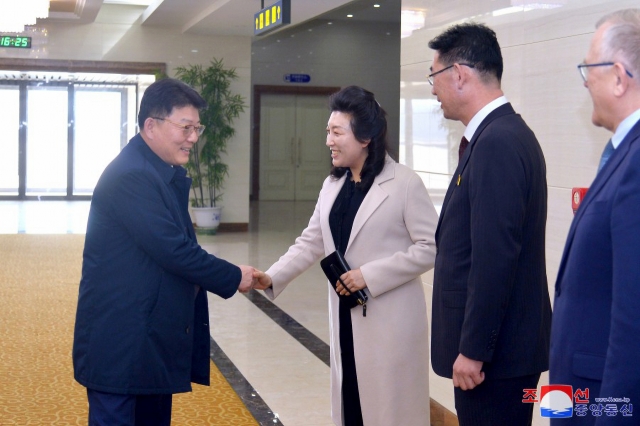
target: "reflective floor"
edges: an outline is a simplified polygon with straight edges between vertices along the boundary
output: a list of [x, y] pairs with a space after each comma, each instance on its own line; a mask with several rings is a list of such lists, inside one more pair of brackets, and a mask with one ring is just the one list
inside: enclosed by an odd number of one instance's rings
[[88, 201], [0, 201], [0, 234], [14, 234], [18, 233], [41, 234], [62, 234], [66, 233], [85, 234], [90, 202]]
[[[217, 358], [229, 358], [227, 363], [217, 364], [247, 404], [261, 424], [282, 424], [288, 426], [332, 425], [330, 414], [328, 350], [328, 315], [326, 282], [319, 266], [315, 266], [295, 280], [272, 304], [259, 291], [246, 296], [238, 294], [227, 300], [210, 295], [211, 333]], [[264, 270], [282, 255], [306, 225], [313, 210], [314, 202], [262, 202], [252, 204], [249, 233], [223, 233], [213, 236], [199, 236], [199, 242], [208, 252], [237, 264], [248, 264]], [[0, 233], [58, 234], [63, 233], [85, 233], [90, 202], [44, 201], [0, 201]]]

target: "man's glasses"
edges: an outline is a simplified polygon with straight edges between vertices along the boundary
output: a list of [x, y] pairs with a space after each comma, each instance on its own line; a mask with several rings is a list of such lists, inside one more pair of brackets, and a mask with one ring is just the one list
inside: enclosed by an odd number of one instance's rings
[[[590, 64], [586, 64], [584, 62], [578, 65], [576, 65], [584, 82], [587, 82], [588, 75], [590, 67], [611, 66], [615, 65], [615, 62], [606, 62]], [[633, 78], [633, 75], [627, 70], [623, 67], [626, 73], [629, 77]]]
[[189, 137], [194, 130], [198, 136], [202, 135], [205, 129], [204, 125], [197, 126], [193, 125], [183, 125], [172, 121], [166, 118], [154, 117], [150, 117], [157, 120], [166, 121], [175, 126], [181, 128], [185, 137]]
[[[435, 72], [428, 75], [427, 76], [427, 80], [429, 84], [433, 86], [433, 77], [455, 66], [455, 62], [454, 64], [448, 66], [440, 70]], [[473, 64], [459, 63], [458, 65], [468, 66], [467, 67], [473, 68], [476, 66]]]

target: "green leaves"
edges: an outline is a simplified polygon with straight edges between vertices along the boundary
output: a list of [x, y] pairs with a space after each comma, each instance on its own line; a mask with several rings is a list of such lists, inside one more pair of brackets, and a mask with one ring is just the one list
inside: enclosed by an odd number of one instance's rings
[[[191, 152], [190, 160], [186, 167], [193, 180], [192, 188], [195, 196], [191, 203], [197, 207], [204, 207], [207, 200], [209, 206], [215, 206], [222, 196], [221, 190], [224, 184], [225, 178], [229, 176], [228, 165], [223, 162], [222, 154], [226, 154], [227, 142], [235, 135], [235, 130], [232, 126], [233, 122], [244, 110], [245, 105], [242, 96], [231, 93], [230, 87], [233, 80], [239, 78], [234, 68], [228, 69], [224, 68], [223, 60], [214, 58], [206, 69], [200, 64], [176, 68], [175, 72], [177, 78], [188, 84], [198, 91], [208, 105], [204, 110], [200, 111], [200, 122], [207, 127], [195, 147]], [[205, 197], [204, 187], [208, 196]]]

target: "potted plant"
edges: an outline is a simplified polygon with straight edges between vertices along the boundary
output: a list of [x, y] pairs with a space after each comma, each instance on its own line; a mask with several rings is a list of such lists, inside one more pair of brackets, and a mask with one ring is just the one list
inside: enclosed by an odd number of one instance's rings
[[186, 167], [193, 181], [192, 185], [193, 197], [191, 202], [198, 232], [215, 233], [219, 224], [221, 207], [217, 203], [222, 200], [224, 182], [228, 174], [228, 165], [223, 162], [222, 154], [226, 153], [227, 142], [234, 136], [235, 130], [232, 126], [233, 121], [244, 111], [244, 100], [240, 95], [231, 93], [230, 88], [231, 82], [238, 78], [235, 68], [225, 70], [223, 61], [214, 58], [206, 68], [199, 64], [176, 68], [176, 77], [196, 89], [207, 103], [207, 107], [200, 112], [200, 120], [205, 129], [191, 153]]

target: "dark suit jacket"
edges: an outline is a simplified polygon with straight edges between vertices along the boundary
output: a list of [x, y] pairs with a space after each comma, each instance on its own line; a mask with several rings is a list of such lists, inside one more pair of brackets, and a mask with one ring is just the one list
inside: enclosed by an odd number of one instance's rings
[[226, 298], [235, 294], [241, 278], [240, 268], [205, 252], [197, 243], [187, 208], [190, 183], [184, 168], [167, 165], [147, 146], [141, 136], [137, 134], [104, 171], [94, 191], [88, 222], [74, 336], [73, 357], [75, 379], [86, 387], [105, 392], [124, 394], [168, 394], [191, 390], [191, 382], [209, 384], [209, 351], [210, 341], [206, 292], [201, 290], [196, 294], [196, 285]]
[[545, 232], [547, 205], [546, 169], [543, 155], [535, 135], [508, 103], [489, 114], [477, 129], [456, 170], [445, 197], [436, 233], [437, 254], [435, 263], [432, 314], [432, 367], [438, 375], [451, 378], [453, 364], [459, 353], [472, 359], [482, 361], [486, 379], [519, 377], [545, 371], [548, 367], [551, 310], [547, 285], [545, 261]]
[[[629, 398], [633, 406], [640, 407], [640, 122], [638, 122], [610, 157], [606, 165], [597, 175], [579, 208], [570, 228], [556, 283], [551, 348], [550, 383], [572, 385], [574, 389], [589, 387], [590, 403], [595, 398]], [[623, 419], [619, 413], [616, 417], [601, 416], [597, 423], [615, 424], [634, 423], [631, 419]], [[584, 424], [595, 424], [597, 418], [589, 414]], [[561, 424], [574, 424], [567, 419]]]

